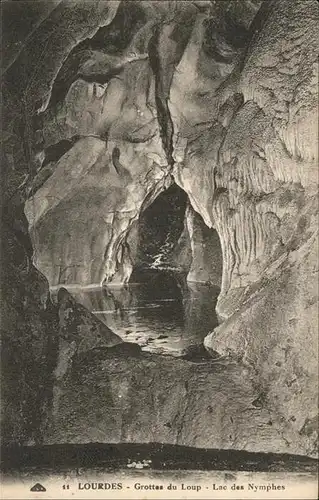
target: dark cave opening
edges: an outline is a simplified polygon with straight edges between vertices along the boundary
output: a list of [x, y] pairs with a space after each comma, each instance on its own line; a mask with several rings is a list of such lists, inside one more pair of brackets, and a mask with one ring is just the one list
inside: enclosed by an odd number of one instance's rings
[[[166, 190], [159, 194], [155, 200], [141, 213], [139, 220], [138, 236], [137, 263], [136, 269], [151, 268], [170, 267], [169, 263], [172, 252], [178, 241], [183, 231], [185, 215], [188, 199], [187, 194], [178, 186], [174, 183]], [[133, 281], [135, 276], [132, 276]]]
[[193, 209], [186, 192], [174, 183], [169, 188], [162, 192], [142, 210], [138, 221], [135, 263], [131, 277], [130, 282], [139, 282], [141, 278], [139, 275], [149, 269], [161, 271], [168, 271], [181, 274], [189, 282], [200, 283], [220, 287], [222, 279], [223, 259], [220, 239], [216, 230], [207, 226], [200, 214]]

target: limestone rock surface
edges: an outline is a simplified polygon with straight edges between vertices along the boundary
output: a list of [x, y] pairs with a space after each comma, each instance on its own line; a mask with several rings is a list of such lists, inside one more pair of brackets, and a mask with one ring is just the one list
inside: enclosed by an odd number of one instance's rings
[[235, 364], [206, 362], [197, 363], [169, 358], [133, 351], [133, 344], [120, 344], [114, 347], [84, 353], [75, 360], [55, 387], [52, 414], [44, 433], [44, 444], [105, 442], [110, 443], [129, 442], [133, 443], [158, 442], [207, 448], [255, 450], [260, 447], [265, 451], [295, 452], [298, 447], [295, 442], [288, 446], [280, 421], [265, 407], [254, 406], [259, 395], [253, 388], [247, 372]]

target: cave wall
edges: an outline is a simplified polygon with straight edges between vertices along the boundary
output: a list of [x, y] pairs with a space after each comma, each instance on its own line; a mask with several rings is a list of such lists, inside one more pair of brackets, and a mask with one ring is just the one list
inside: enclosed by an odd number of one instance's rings
[[[33, 262], [52, 285], [128, 280], [133, 266], [131, 244], [140, 211], [174, 180], [187, 194], [194, 210], [199, 213], [207, 227], [217, 230], [223, 254], [223, 273], [217, 314], [224, 322], [204, 340], [207, 348], [243, 360], [255, 374], [255, 382], [264, 396], [265, 404], [277, 411], [302, 453], [314, 454], [317, 365], [317, 184], [317, 67], [316, 63], [318, 7], [314, 0], [267, 2], [90, 2], [82, 1], [75, 5], [61, 2], [48, 12], [40, 9], [36, 25], [32, 25], [29, 35], [10, 51], [4, 83], [4, 212], [6, 224], [16, 233], [15, 249], [24, 237], [28, 242], [21, 255], [32, 255], [23, 208], [24, 200], [33, 249]], [[42, 277], [27, 274], [26, 279], [14, 266], [13, 295], [21, 280], [27, 283], [9, 315], [15, 322], [26, 296], [28, 284], [41, 283]], [[36, 300], [35, 315], [40, 317], [43, 306], [39, 296]], [[42, 342], [47, 343], [43, 323], [39, 329]], [[123, 25], [130, 27], [123, 37]]]
[[[318, 11], [313, 2], [284, 2], [265, 3], [261, 8], [263, 24], [255, 34], [241, 62], [228, 77], [220, 72], [221, 85], [216, 90], [203, 70], [204, 20], [198, 22], [173, 79], [170, 98], [177, 145], [181, 135], [188, 135], [187, 145], [180, 151], [174, 169], [175, 180], [187, 193], [208, 226], [217, 228], [223, 251], [223, 270], [222, 289], [217, 306], [218, 316], [225, 321], [205, 339], [205, 347], [242, 359], [256, 370], [256, 382], [264, 389], [266, 402], [276, 408], [293, 433], [303, 435], [308, 452], [315, 449], [317, 413], [316, 403], [317, 353], [317, 301], [318, 291], [317, 234], [318, 228], [316, 195], [318, 182], [317, 159], [317, 39], [313, 37]], [[194, 75], [189, 75], [189, 60], [193, 61]]]
[[[205, 55], [202, 47], [205, 30], [205, 18], [198, 22], [173, 79], [170, 99], [175, 126], [176, 144], [182, 134], [187, 136], [188, 143], [175, 165], [175, 179], [185, 190], [208, 226], [215, 226], [222, 240], [224, 269], [220, 310], [222, 314], [224, 298], [234, 289], [243, 288], [258, 279], [268, 264], [278, 258], [293, 237], [298, 225], [298, 215], [316, 193], [317, 179], [316, 163], [318, 154], [316, 146], [317, 128], [316, 41], [309, 26], [315, 26], [316, 9], [311, 2], [301, 2], [294, 5], [284, 1], [272, 6], [269, 12], [259, 12], [265, 24], [255, 36], [241, 62], [230, 75], [220, 75], [221, 84], [216, 91], [202, 69]], [[190, 59], [197, 74], [189, 76], [188, 66]], [[189, 105], [185, 106], [185, 94]]]
[[[228, 80], [215, 92], [199, 70], [203, 55], [195, 40], [203, 36], [203, 22], [199, 24], [183, 56], [172, 84], [171, 97], [176, 126], [176, 142], [183, 129], [190, 135], [198, 120], [197, 108], [204, 111], [206, 120], [210, 120], [201, 136], [184, 149], [183, 163], [175, 164], [175, 179], [188, 194], [207, 224], [217, 229], [223, 249], [223, 280], [217, 310], [224, 323], [205, 339], [206, 348], [241, 358], [256, 370], [258, 383], [265, 393], [265, 400], [278, 411], [289, 427], [304, 437], [308, 452], [315, 450], [317, 413], [316, 400], [318, 310], [317, 305], [317, 233], [318, 227], [316, 193], [318, 182], [317, 159], [317, 89], [316, 40], [313, 36], [318, 10], [312, 2], [283, 2], [275, 2], [264, 16], [262, 28], [256, 33], [241, 64]], [[193, 59], [197, 71], [194, 78], [188, 80], [187, 61]], [[181, 94], [188, 96], [188, 106], [181, 107]], [[206, 90], [201, 100], [198, 96], [198, 88]], [[185, 108], [189, 111], [185, 121]]]
[[222, 270], [223, 266], [220, 240], [217, 232], [214, 228], [210, 228], [206, 226], [201, 216], [189, 204], [186, 216], [186, 224], [189, 235], [192, 259], [190, 268], [186, 278], [190, 282], [211, 284], [220, 287], [222, 280]]
[[[32, 264], [31, 244], [30, 239], [17, 230], [17, 224], [11, 226], [6, 219], [2, 224], [2, 238], [0, 264], [1, 268], [1, 445], [40, 443], [42, 427], [49, 409], [53, 383], [52, 376], [57, 350], [57, 315], [54, 306], [50, 303], [47, 280]], [[23, 221], [23, 212], [20, 217]], [[14, 213], [18, 216], [16, 208]]]
[[[35, 122], [35, 137], [40, 165], [40, 172], [30, 187], [30, 196], [26, 203], [25, 212], [29, 221], [29, 228], [35, 250], [34, 263], [47, 277], [51, 286], [60, 284], [75, 285], [92, 285], [110, 281], [123, 283], [129, 279], [134, 264], [127, 237], [129, 231], [143, 209], [155, 199], [157, 195], [172, 183], [169, 146], [164, 139], [169, 133], [169, 114], [166, 106], [158, 103], [167, 99], [169, 84], [162, 68], [172, 64], [159, 49], [171, 32], [162, 34], [157, 28], [162, 19], [175, 13], [172, 4], [144, 3], [128, 4], [124, 2], [107, 30], [93, 37], [88, 47], [79, 46], [69, 54], [53, 84], [51, 98], [46, 109], [39, 113]], [[70, 147], [55, 163], [48, 173], [49, 177], [41, 184], [41, 165], [49, 149], [68, 139]], [[132, 27], [125, 45], [114, 53], [113, 39], [119, 44], [119, 30], [125, 20]], [[186, 41], [182, 39], [172, 43], [172, 55], [178, 61]], [[187, 17], [196, 10], [192, 4], [182, 3], [177, 7], [182, 16]], [[140, 12], [133, 21], [135, 7]]]
[[297, 452], [300, 448], [300, 442], [296, 440], [291, 447], [287, 443], [280, 422], [267, 408], [256, 408], [252, 404], [258, 396], [258, 390], [253, 392], [249, 378], [245, 377], [244, 369], [234, 364], [230, 366], [190, 363], [184, 360], [133, 351], [135, 344], [128, 344], [125, 351], [123, 344], [103, 351], [82, 352], [79, 356], [74, 356], [72, 365], [67, 370], [56, 391], [51, 419], [43, 434], [43, 443], [48, 444], [115, 443], [142, 443], [157, 442], [216, 449], [243, 449], [251, 451], [262, 450], [266, 452]]
[[73, 4], [58, 1], [48, 2], [6, 2], [1, 7], [4, 21], [2, 27], [3, 57], [3, 74], [1, 94], [2, 113], [1, 172], [1, 250], [0, 254], [1, 292], [1, 445], [24, 444], [40, 444], [42, 440], [42, 431], [49, 413], [53, 387], [52, 372], [55, 366], [58, 348], [58, 311], [49, 298], [48, 280], [33, 264], [33, 248], [28, 229], [28, 223], [24, 211], [24, 205], [38, 166], [37, 151], [33, 125], [39, 107], [45, 106], [50, 95], [52, 81], [69, 51], [82, 39], [92, 35], [99, 27], [109, 23], [116, 12], [118, 2], [78, 2], [75, 10]]

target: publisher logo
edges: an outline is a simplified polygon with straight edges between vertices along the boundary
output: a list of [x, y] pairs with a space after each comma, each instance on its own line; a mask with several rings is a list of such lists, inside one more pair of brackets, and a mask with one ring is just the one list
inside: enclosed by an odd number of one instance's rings
[[36, 483], [33, 487], [30, 488], [30, 491], [33, 492], [45, 492], [46, 490], [46, 488], [42, 485], [40, 483]]

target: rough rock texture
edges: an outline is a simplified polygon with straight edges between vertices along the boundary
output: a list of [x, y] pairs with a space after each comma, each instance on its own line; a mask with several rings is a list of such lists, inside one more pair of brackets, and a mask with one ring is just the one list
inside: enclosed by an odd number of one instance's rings
[[259, 394], [254, 391], [247, 372], [235, 364], [207, 362], [201, 363], [172, 359], [139, 352], [134, 344], [122, 344], [110, 349], [96, 349], [80, 356], [74, 357], [65, 376], [55, 388], [52, 415], [44, 432], [44, 444], [58, 443], [119, 442], [160, 442], [210, 448], [237, 449], [291, 452], [299, 450], [296, 442], [290, 446], [283, 433], [280, 421], [258, 402]]
[[[129, 156], [134, 169], [134, 175], [131, 175], [120, 162], [116, 169], [112, 158], [119, 149], [113, 145], [95, 137], [86, 137], [79, 140], [67, 154], [63, 156], [57, 164], [53, 174], [26, 204], [26, 211], [30, 224], [30, 230], [36, 250], [35, 263], [47, 276], [51, 285], [62, 283], [89, 285], [102, 283], [105, 278], [124, 282], [129, 279], [133, 266], [127, 234], [130, 227], [137, 218], [144, 198], [148, 193], [154, 194], [163, 189], [166, 181], [164, 173], [159, 166], [153, 168], [153, 161], [145, 156], [140, 158], [128, 144], [122, 146], [123, 157]], [[144, 181], [148, 172], [148, 183]], [[79, 246], [79, 236], [82, 242]]]
[[1, 383], [1, 440], [3, 444], [40, 443], [42, 425], [48, 413], [52, 394], [52, 372], [56, 362], [58, 325], [58, 314], [48, 297], [48, 281], [32, 264], [33, 250], [28, 231], [28, 224], [24, 212], [24, 205], [28, 190], [28, 185], [34, 177], [37, 163], [33, 126], [36, 109], [45, 104], [51, 90], [51, 84], [69, 50], [82, 39], [93, 35], [100, 25], [108, 24], [116, 11], [118, 2], [78, 2], [76, 11], [73, 3], [57, 2], [9, 2], [1, 6], [8, 22], [3, 22], [3, 66], [5, 70], [2, 89], [2, 115], [1, 222], [1, 333], [2, 342]]
[[[89, 312], [82, 305], [78, 304], [67, 290], [60, 288], [57, 298], [58, 302], [59, 326], [59, 337], [62, 342], [70, 345], [72, 353], [67, 356], [69, 361], [72, 356], [100, 347], [110, 347], [122, 343], [122, 339], [118, 336], [110, 329]], [[61, 345], [59, 348], [59, 358], [62, 354], [65, 359]], [[59, 372], [59, 361], [55, 372]]]
[[[268, 408], [281, 418], [289, 440], [301, 453], [315, 455], [317, 399], [317, 208], [317, 44], [318, 5], [314, 0], [227, 2], [98, 2], [58, 3], [52, 11], [40, 10], [28, 36], [22, 36], [16, 48], [11, 44], [4, 89], [6, 103], [4, 139], [5, 163], [5, 216], [11, 229], [18, 222], [11, 209], [24, 205], [34, 251], [33, 262], [52, 284], [127, 282], [135, 263], [136, 224], [140, 214], [173, 180], [186, 192], [194, 210], [199, 213], [207, 227], [217, 231], [223, 255], [221, 294], [216, 308], [223, 323], [204, 340], [207, 349], [238, 358], [253, 371], [255, 384]], [[209, 258], [195, 253], [189, 278], [199, 279], [202, 262]], [[12, 280], [14, 293], [21, 278], [19, 270]], [[18, 235], [13, 247], [19, 248], [22, 229], [14, 229]], [[19, 188], [21, 202], [12, 204], [12, 198]], [[39, 282], [38, 278], [26, 277], [26, 285]], [[22, 306], [26, 291], [18, 298], [17, 309]], [[34, 313], [40, 314], [39, 298]], [[14, 309], [11, 316], [15, 322], [18, 314]], [[26, 223], [19, 224], [26, 235]]]
[[206, 226], [201, 216], [189, 205], [186, 215], [186, 225], [189, 235], [192, 259], [187, 278], [188, 282], [198, 282], [209, 283], [220, 287], [222, 275], [222, 252], [219, 237], [217, 231]]
[[[175, 7], [171, 4], [139, 2], [135, 4], [122, 3], [116, 17], [103, 33], [99, 32], [90, 41], [74, 48], [55, 79], [47, 109], [38, 115], [35, 125], [35, 136], [39, 162], [48, 165], [43, 184], [36, 178], [37, 191], [34, 184], [30, 186], [30, 196], [25, 208], [36, 253], [34, 259], [37, 266], [48, 277], [50, 285], [65, 284], [99, 284], [109, 280], [124, 282], [128, 280], [133, 268], [134, 261], [127, 236], [129, 231], [141, 212], [155, 199], [157, 195], [171, 184], [172, 142], [173, 130], [167, 103], [170, 85], [170, 77], [183, 52], [192, 23], [187, 28], [175, 22], [174, 17], [178, 15], [185, 21], [191, 21], [197, 10], [193, 3], [181, 2]], [[131, 28], [131, 38], [124, 39], [122, 48], [116, 51], [110, 42], [119, 43], [120, 31], [124, 18]], [[173, 19], [162, 33], [160, 20]], [[51, 167], [52, 149], [54, 145], [55, 167]], [[82, 239], [80, 248], [78, 244], [79, 234]], [[63, 212], [63, 230], [60, 226]], [[167, 43], [172, 46], [167, 51]]]
[[[194, 67], [199, 67], [203, 54], [197, 40], [204, 35], [203, 23], [199, 22], [174, 76], [171, 91], [172, 111], [175, 117], [177, 141], [180, 135], [192, 132], [199, 117], [196, 109], [202, 110], [208, 123], [198, 139], [185, 147], [184, 164], [175, 165], [175, 179], [186, 191], [208, 225], [217, 228], [223, 251], [223, 272], [222, 289], [217, 308], [220, 317], [227, 320], [205, 340], [205, 345], [223, 354], [229, 353], [243, 360], [256, 370], [256, 383], [262, 387], [269, 405], [277, 410], [293, 433], [303, 435], [307, 453], [316, 453], [316, 427], [317, 331], [317, 206], [316, 193], [318, 181], [317, 166], [317, 113], [316, 40], [312, 35], [318, 13], [317, 7], [311, 2], [283, 2], [267, 4], [268, 13], [264, 13], [263, 26], [255, 35], [241, 64], [215, 93], [209, 87], [210, 83], [199, 70], [191, 79], [186, 62], [192, 57]], [[187, 94], [188, 104], [181, 110], [181, 96]], [[197, 91], [203, 85], [206, 94], [200, 98]], [[184, 117], [184, 109], [188, 110], [187, 123]]]
[[1, 270], [1, 436], [2, 444], [32, 444], [40, 442], [42, 422], [46, 414], [52, 394], [52, 373], [57, 347], [57, 318], [56, 313], [49, 299], [47, 282], [44, 276], [32, 265], [30, 252], [31, 242], [17, 230], [4, 223], [2, 229]]

